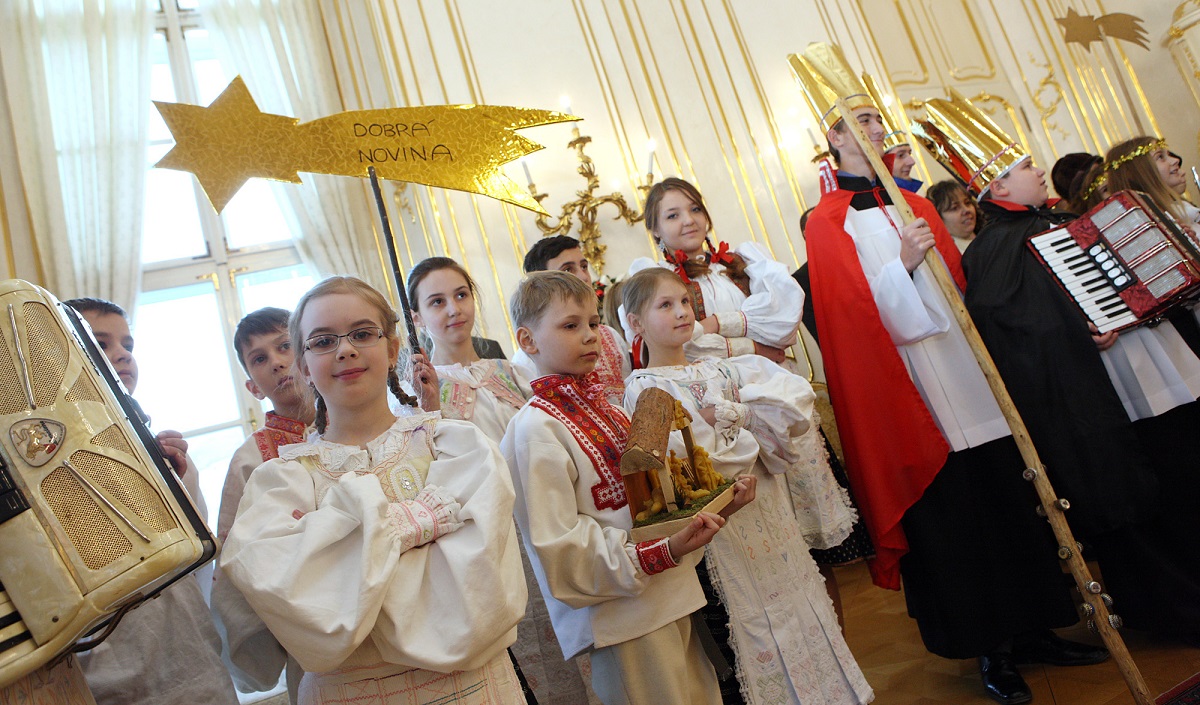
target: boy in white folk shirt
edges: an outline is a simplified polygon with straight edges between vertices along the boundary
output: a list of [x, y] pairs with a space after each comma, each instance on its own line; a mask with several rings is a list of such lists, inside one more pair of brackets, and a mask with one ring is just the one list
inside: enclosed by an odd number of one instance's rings
[[[517, 495], [514, 513], [566, 659], [589, 651], [592, 661], [593, 688], [606, 705], [698, 705], [721, 702], [717, 679], [692, 626], [692, 614], [705, 603], [694, 569], [703, 549], [724, 523], [723, 517], [701, 512], [686, 529], [669, 538], [634, 543], [628, 534], [633, 526], [618, 462], [628, 436], [628, 419], [622, 410], [608, 403], [601, 387], [585, 382], [599, 358], [599, 318], [594, 291], [573, 275], [557, 271], [533, 273], [520, 284], [510, 305], [519, 345], [537, 367], [531, 399], [511, 421], [501, 446], [512, 474]], [[735, 485], [735, 497], [726, 514], [753, 500], [754, 483], [748, 477]]]
[[[258, 399], [270, 399], [274, 409], [267, 413], [264, 426], [252, 433], [233, 455], [223, 488], [217, 523], [218, 537], [224, 541], [233, 523], [246, 483], [254, 469], [268, 460], [279, 457], [279, 447], [304, 441], [315, 414], [313, 405], [293, 379], [294, 356], [287, 327], [290, 312], [281, 308], [267, 307], [248, 314], [239, 322], [234, 334], [233, 347], [248, 377], [245, 383], [247, 390]], [[218, 570], [214, 576], [212, 612], [223, 642], [223, 656], [239, 690], [250, 693], [269, 690], [277, 684], [286, 664], [288, 692], [292, 703], [296, 702], [297, 688], [303, 672], [298, 663], [291, 659], [243, 598]]]
[[[200, 586], [201, 576], [187, 576], [126, 615], [110, 636], [94, 649], [80, 654], [80, 662], [96, 705], [156, 705], [180, 703], [210, 703], [214, 705], [236, 705], [238, 701], [229, 675], [220, 658], [220, 640], [213, 625]], [[104, 299], [82, 298], [64, 301], [87, 320], [100, 347], [130, 394], [138, 387], [138, 368], [132, 353], [134, 342], [124, 309]], [[197, 469], [186, 454], [187, 444], [178, 432], [165, 431], [158, 434], [159, 446], [174, 468], [203, 517], [208, 514], [199, 486]]]

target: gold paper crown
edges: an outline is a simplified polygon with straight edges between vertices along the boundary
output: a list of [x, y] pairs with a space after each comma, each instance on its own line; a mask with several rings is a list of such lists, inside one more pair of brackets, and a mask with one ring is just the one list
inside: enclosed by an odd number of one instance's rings
[[902, 110], [898, 102], [893, 101], [893, 107], [889, 108], [883, 92], [878, 84], [870, 74], [863, 72], [862, 81], [873, 101], [881, 113], [886, 132], [883, 139], [883, 150], [885, 154], [898, 147], [911, 144], [908, 135], [903, 129], [904, 122], [896, 112], [897, 108]]
[[940, 163], [963, 180], [973, 193], [982, 194], [994, 180], [1003, 176], [1014, 167], [1029, 157], [1028, 152], [996, 126], [994, 122], [957, 91], [951, 88], [949, 99], [935, 98], [924, 103], [927, 119], [914, 126], [914, 134]]
[[838, 44], [812, 43], [807, 47], [802, 55], [792, 54], [788, 56], [788, 61], [816, 119], [823, 132], [827, 132], [841, 119], [835, 104], [839, 98], [844, 98], [851, 109], [866, 106], [878, 107], [859, 78], [850, 68]]

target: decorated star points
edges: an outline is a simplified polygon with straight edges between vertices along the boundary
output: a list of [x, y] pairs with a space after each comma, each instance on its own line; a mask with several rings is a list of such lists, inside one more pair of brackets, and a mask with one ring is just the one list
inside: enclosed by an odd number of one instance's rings
[[175, 139], [177, 144], [157, 163], [156, 167], [191, 171], [196, 177], [218, 213], [249, 178], [258, 177], [299, 184], [300, 179], [292, 159], [283, 146], [299, 121], [294, 118], [261, 112], [243, 81], [239, 76], [207, 107], [155, 101], [155, 104]]

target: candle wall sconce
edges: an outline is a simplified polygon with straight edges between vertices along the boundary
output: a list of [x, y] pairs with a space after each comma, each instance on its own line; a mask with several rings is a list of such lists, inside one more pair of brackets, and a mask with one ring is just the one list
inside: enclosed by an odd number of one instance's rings
[[[564, 204], [557, 219], [539, 214], [536, 219], [536, 225], [544, 236], [570, 234], [573, 230], [577, 232], [582, 252], [597, 275], [603, 273], [606, 247], [600, 240], [601, 234], [597, 220], [600, 208], [606, 204], [611, 204], [616, 212], [612, 220], [623, 220], [631, 225], [643, 220], [643, 212], [630, 207], [621, 193], [615, 192], [597, 196], [600, 184], [593, 160], [585, 154], [585, 147], [593, 140], [590, 136], [582, 135], [577, 126], [572, 128], [572, 138], [566, 147], [575, 150], [579, 163], [577, 171], [586, 181], [586, 187], [576, 192], [576, 198]], [[648, 192], [653, 182], [653, 150], [645, 183], [636, 186], [643, 195]], [[540, 205], [549, 195], [538, 191], [526, 167], [529, 190]]]

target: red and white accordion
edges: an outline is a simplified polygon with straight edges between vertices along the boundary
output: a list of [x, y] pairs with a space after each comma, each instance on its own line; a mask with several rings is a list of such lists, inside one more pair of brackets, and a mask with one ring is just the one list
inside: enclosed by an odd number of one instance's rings
[[44, 290], [17, 279], [0, 282], [0, 623], [0, 689], [50, 661], [126, 607], [142, 601], [213, 558], [217, 543], [188, 497], [82, 319]]
[[1155, 206], [1148, 196], [1135, 191], [1122, 191], [1110, 197], [1074, 221], [1031, 238], [1027, 244], [1078, 305], [1084, 314], [1102, 333], [1140, 325], [1157, 320], [1177, 306], [1193, 302], [1200, 291], [1200, 248], [1170, 217]]

